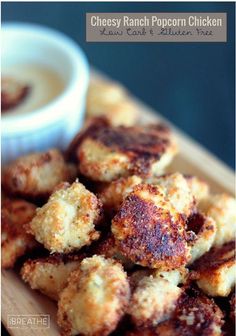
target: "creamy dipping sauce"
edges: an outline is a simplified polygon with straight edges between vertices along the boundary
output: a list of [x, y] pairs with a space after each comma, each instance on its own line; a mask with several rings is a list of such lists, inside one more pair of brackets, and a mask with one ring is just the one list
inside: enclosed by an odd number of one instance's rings
[[17, 83], [28, 88], [27, 94], [25, 95], [24, 99], [18, 101], [18, 103], [4, 111], [3, 112], [18, 114], [27, 113], [40, 108], [50, 102], [54, 99], [61, 94], [64, 89], [65, 85], [61, 77], [53, 70], [45, 66], [37, 64], [17, 64], [7, 67], [2, 67], [2, 82], [6, 79], [11, 79]]

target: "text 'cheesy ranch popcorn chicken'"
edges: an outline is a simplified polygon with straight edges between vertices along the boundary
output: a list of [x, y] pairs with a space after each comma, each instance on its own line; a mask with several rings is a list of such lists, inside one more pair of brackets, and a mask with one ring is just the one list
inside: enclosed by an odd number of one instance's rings
[[225, 243], [235, 239], [236, 231], [236, 200], [232, 197], [226, 194], [217, 194], [215, 195], [211, 195], [199, 204], [199, 209], [208, 216], [213, 218], [216, 222], [217, 230], [214, 243], [215, 246], [219, 246]]
[[1, 264], [3, 268], [9, 268], [13, 267], [17, 259], [33, 248], [37, 247], [37, 244], [33, 236], [27, 233], [24, 226], [28, 224], [35, 215], [36, 207], [34, 204], [18, 199], [5, 199], [2, 201], [1, 224]]
[[144, 327], [155, 326], [162, 321], [170, 317], [175, 308], [176, 303], [182, 292], [181, 288], [177, 286], [182, 281], [184, 276], [177, 270], [166, 272], [155, 271], [152, 275], [143, 277], [138, 283], [131, 297], [128, 312], [131, 316], [133, 323], [138, 327]]
[[211, 296], [228, 296], [234, 287], [236, 282], [236, 271], [235, 248], [235, 242], [233, 241], [223, 245], [219, 247], [214, 247], [207, 253], [200, 258], [196, 262], [193, 266], [193, 269], [198, 273], [198, 277], [197, 284], [202, 291]]
[[95, 195], [90, 192], [80, 183], [76, 180], [72, 185], [62, 186], [62, 188], [54, 192], [50, 197], [47, 203], [41, 208], [37, 209], [36, 215], [30, 223], [30, 232], [35, 235], [36, 240], [42, 243], [46, 248], [52, 252], [67, 253], [80, 248], [86, 245], [90, 245], [92, 241], [98, 239], [100, 234], [95, 229], [95, 224], [99, 221], [101, 214], [101, 206], [100, 202]]
[[170, 319], [160, 323], [155, 327], [150, 327], [142, 329], [138, 327], [136, 330], [127, 332], [124, 336], [197, 336], [218, 336], [222, 335], [221, 328], [223, 324], [223, 314], [219, 307], [210, 299], [195, 289], [184, 290], [177, 302], [175, 309]]
[[189, 217], [187, 224], [187, 230], [194, 233], [193, 239], [188, 243], [191, 247], [191, 258], [188, 264], [191, 264], [197, 259], [210, 250], [213, 245], [215, 238], [217, 229], [215, 221], [210, 217], [205, 216], [200, 213], [196, 213]]
[[56, 149], [52, 149], [45, 152], [35, 153], [20, 157], [16, 160], [8, 165], [3, 169], [2, 182], [4, 189], [11, 194], [34, 198], [41, 197], [48, 197], [51, 193], [56, 185], [61, 182], [64, 181], [72, 182], [76, 176], [76, 169], [74, 165], [66, 163], [61, 153]]
[[105, 116], [109, 121], [112, 125], [116, 126], [123, 125], [128, 126], [132, 126], [137, 120], [138, 115], [137, 110], [137, 106], [131, 100], [128, 96], [126, 91], [120, 84], [113, 82], [109, 81], [95, 80], [90, 80], [87, 96], [86, 112], [87, 118]]
[[187, 244], [185, 228], [185, 222], [182, 215], [178, 213], [166, 196], [162, 186], [154, 186], [145, 184], [141, 184], [133, 188], [135, 189], [128, 195], [117, 214], [113, 219], [111, 229], [116, 241], [119, 251], [134, 262], [140, 265], [152, 268], [159, 268], [167, 270], [174, 269], [186, 264], [190, 257], [190, 249]]
[[46, 258], [41, 258], [33, 260], [29, 260], [25, 262], [21, 270], [21, 275], [23, 280], [28, 283], [32, 289], [38, 290], [54, 300], [58, 300], [60, 292], [66, 287], [68, 278], [71, 272], [78, 268], [83, 257], [82, 255], [53, 255]]
[[87, 258], [82, 261], [79, 269], [73, 272], [69, 278], [67, 287], [62, 291], [58, 305], [58, 322], [62, 330], [62, 335], [75, 335], [79, 334], [87, 336], [105, 336], [110, 334], [116, 327], [121, 318], [124, 314], [129, 301], [130, 291], [129, 285], [126, 274], [120, 264], [111, 259], [105, 259], [104, 257], [95, 255], [91, 258]]
[[177, 152], [177, 146], [172, 134], [168, 128], [162, 124], [130, 127], [113, 127], [100, 120], [94, 119], [94, 121], [73, 141], [69, 151], [73, 148], [76, 152], [80, 172], [87, 177], [95, 181], [108, 182], [123, 177], [134, 175], [145, 177], [161, 174], [165, 168], [171, 161]]

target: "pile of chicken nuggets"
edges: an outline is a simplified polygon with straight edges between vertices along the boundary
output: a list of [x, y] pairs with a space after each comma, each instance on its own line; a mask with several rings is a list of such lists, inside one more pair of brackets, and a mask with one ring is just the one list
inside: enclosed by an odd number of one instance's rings
[[[161, 123], [149, 125], [134, 124], [136, 117], [132, 113], [125, 124], [120, 121], [130, 108], [125, 95], [119, 87], [96, 83], [95, 87], [90, 88], [87, 107], [90, 112], [85, 126], [75, 137], [65, 152], [54, 149], [21, 157], [3, 168], [2, 177], [3, 194], [2, 200], [2, 268], [12, 268], [20, 265], [21, 278], [34, 290], [39, 291], [57, 302], [58, 309], [57, 320], [62, 335], [104, 336], [108, 335], [143, 336], [222, 335], [235, 318], [235, 297], [234, 292], [236, 267], [235, 260], [236, 200], [228, 194], [212, 194], [207, 183], [198, 177], [175, 172], [165, 172], [179, 150], [176, 140], [169, 128]], [[115, 112], [115, 121], [112, 122], [111, 105]], [[116, 98], [108, 100], [109, 95]]]

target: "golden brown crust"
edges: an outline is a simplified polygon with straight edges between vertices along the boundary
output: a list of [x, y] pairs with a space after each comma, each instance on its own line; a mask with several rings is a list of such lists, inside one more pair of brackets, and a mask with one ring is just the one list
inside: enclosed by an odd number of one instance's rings
[[76, 169], [70, 164], [66, 164], [62, 155], [57, 149], [51, 149], [46, 152], [36, 153], [23, 156], [11, 163], [3, 169], [2, 183], [5, 190], [9, 193], [15, 195], [19, 195], [23, 197], [38, 198], [48, 197], [51, 193], [57, 184], [63, 181], [73, 181], [76, 176]]
[[68, 281], [68, 285], [61, 294], [58, 306], [58, 321], [59, 325], [62, 329], [63, 335], [75, 335], [80, 334], [85, 335], [104, 336], [108, 335], [114, 330], [125, 311], [129, 301], [130, 291], [127, 277], [120, 264], [111, 259], [106, 259], [100, 256], [94, 256], [91, 258], [87, 258], [82, 261], [79, 269], [73, 272]]
[[133, 192], [127, 197], [119, 211], [112, 221], [112, 231], [116, 240], [116, 244], [121, 252], [135, 263], [152, 268], [173, 269], [186, 264], [189, 258], [189, 247], [188, 249], [185, 233], [185, 222], [180, 214], [177, 213], [170, 203], [165, 197], [164, 193], [161, 187], [142, 184], [135, 187]]
[[193, 268], [198, 274], [198, 278], [197, 283], [200, 288], [207, 294], [211, 296], [228, 296], [230, 292], [234, 286], [236, 281], [235, 276], [236, 269], [235, 258], [235, 242], [234, 241], [227, 243], [220, 247], [214, 247], [207, 253], [197, 260], [193, 266]]
[[64, 184], [51, 195], [47, 203], [41, 208], [37, 209], [36, 215], [31, 222], [29, 232], [35, 235], [36, 240], [42, 243], [46, 248], [52, 252], [67, 253], [80, 248], [99, 238], [100, 233], [95, 230], [95, 225], [101, 218], [101, 204], [95, 195], [90, 192], [80, 183], [76, 180], [72, 185]]
[[41, 291], [41, 292], [54, 300], [58, 300], [61, 292], [65, 287], [70, 273], [79, 267], [81, 261], [86, 255], [67, 255], [55, 254], [57, 255], [52, 255], [46, 258], [42, 258], [31, 260], [26, 261], [23, 266], [21, 270], [21, 275], [23, 280], [29, 284], [31, 288]]
[[[73, 143], [78, 145], [76, 149], [80, 172], [84, 175], [96, 181], [111, 181], [123, 176], [136, 175], [147, 177], [159, 174], [170, 161], [177, 151], [177, 147], [170, 131], [167, 127], [161, 124], [155, 125], [128, 127], [112, 127], [107, 123], [101, 122], [101, 118], [94, 120], [92, 124], [83, 132], [77, 138]], [[71, 145], [71, 148], [75, 148], [75, 145]]]
[[162, 187], [166, 197], [167, 197], [171, 204], [176, 210], [179, 213], [187, 219], [191, 214], [195, 212], [196, 209], [194, 196], [191, 191], [185, 177], [181, 173], [175, 172], [177, 173], [166, 174], [162, 176], [156, 177], [153, 183], [154, 185], [158, 185]]
[[210, 299], [205, 296], [197, 290], [192, 289], [182, 294], [182, 295], [179, 299], [175, 310], [173, 314], [172, 318], [159, 324], [154, 328], [140, 329], [127, 333], [126, 336], [218, 336], [222, 335], [221, 328], [223, 324], [223, 314], [218, 306]]
[[25, 254], [29, 250], [37, 246], [37, 244], [32, 235], [26, 233], [25, 227], [31, 220], [35, 214], [36, 207], [34, 204], [18, 199], [4, 199], [2, 202], [1, 225], [2, 237], [1, 249], [2, 247], [1, 262], [3, 268], [12, 268], [19, 257]]

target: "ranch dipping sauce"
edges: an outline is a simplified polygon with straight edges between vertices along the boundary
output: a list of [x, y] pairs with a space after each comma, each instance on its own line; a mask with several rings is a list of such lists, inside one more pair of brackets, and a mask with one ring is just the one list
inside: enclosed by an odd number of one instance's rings
[[2, 79], [1, 98], [2, 102], [1, 105], [2, 113], [6, 114], [10, 113], [19, 114], [31, 112], [42, 107], [52, 101], [61, 94], [65, 86], [63, 80], [55, 71], [44, 65], [36, 64], [13, 64], [15, 65], [7, 66], [2, 68]]

